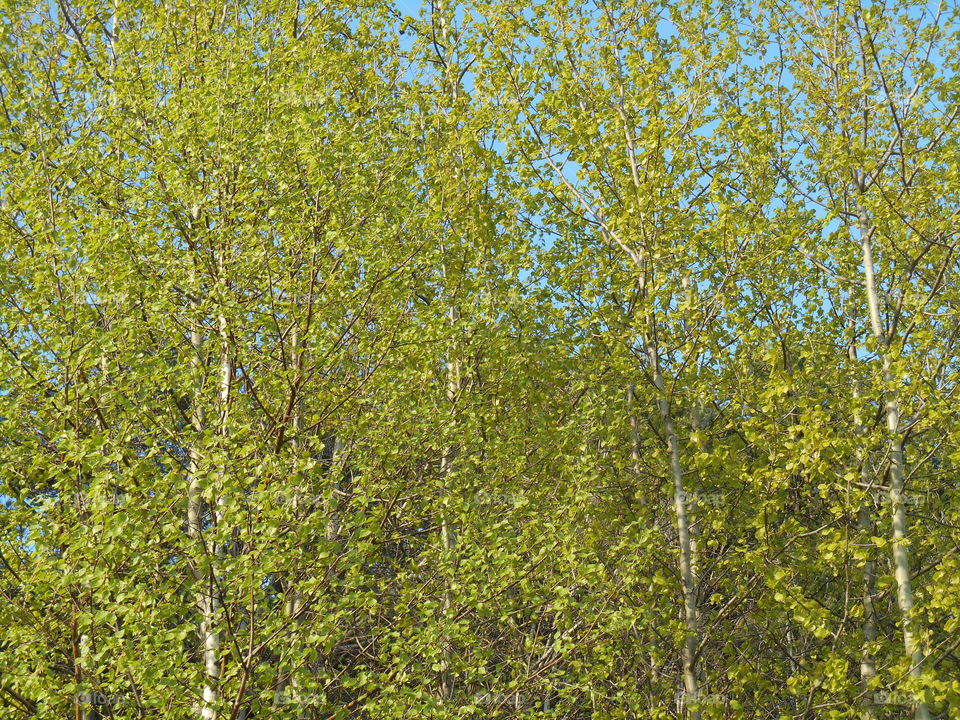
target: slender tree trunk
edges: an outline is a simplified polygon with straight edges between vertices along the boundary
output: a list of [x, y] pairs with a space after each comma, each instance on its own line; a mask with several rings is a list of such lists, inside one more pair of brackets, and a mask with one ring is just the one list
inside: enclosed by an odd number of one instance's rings
[[[214, 538], [209, 541], [208, 546], [212, 566], [208, 575], [203, 611], [202, 633], [204, 641], [204, 665], [206, 678], [203, 691], [204, 705], [202, 715], [203, 720], [214, 720], [217, 714], [216, 705], [219, 699], [219, 687], [221, 671], [220, 662], [220, 634], [216, 625], [216, 617], [222, 605], [219, 588], [220, 579], [218, 573], [226, 548]], [[226, 437], [230, 395], [233, 375], [233, 364], [230, 354], [226, 328], [226, 318], [221, 315], [218, 320], [223, 346], [223, 352], [221, 360], [220, 395], [220, 434]], [[214, 503], [213, 524], [209, 531], [214, 535], [222, 522], [222, 491]], [[221, 458], [226, 465], [226, 457]]]
[[[916, 678], [922, 674], [924, 651], [916, 633], [910, 565], [910, 551], [906, 542], [907, 532], [906, 511], [903, 499], [904, 480], [905, 476], [898, 393], [896, 389], [897, 378], [893, 377], [890, 343], [881, 320], [872, 249], [873, 224], [864, 206], [858, 204], [857, 211], [861, 239], [866, 290], [871, 328], [881, 356], [885, 411], [888, 439], [890, 488], [889, 493], [892, 509], [892, 539], [894, 572], [897, 589], [897, 601], [903, 632], [904, 649], [911, 662], [910, 674]], [[930, 714], [926, 704], [918, 701], [915, 712], [915, 720], [929, 720]]]
[[[695, 549], [691, 536], [686, 493], [684, 485], [679, 440], [676, 434], [668, 396], [660, 367], [654, 320], [648, 316], [642, 339], [659, 396], [658, 405], [667, 438], [674, 489], [674, 504], [680, 554], [679, 566], [684, 604], [685, 641], [682, 655], [684, 688], [688, 698], [694, 702], [694, 708], [690, 713], [690, 720], [700, 720], [697, 657], [700, 641], [700, 635], [694, 555]], [[620, 111], [632, 181], [638, 201], [642, 201], [644, 189], [637, 160], [637, 147], [626, 115]], [[649, 270], [646, 266], [646, 249], [642, 252], [626, 248], [640, 276], [639, 295], [645, 295]], [[609, 244], [611, 235], [605, 224], [601, 223], [602, 230]], [[688, 278], [684, 278], [684, 288], [689, 293], [694, 292]], [[602, 222], [602, 213], [594, 213]]]
[[[189, 464], [188, 507], [188, 535], [203, 547], [203, 552], [209, 557], [211, 568], [201, 577], [202, 589], [197, 601], [201, 617], [199, 629], [202, 645], [204, 676], [200, 717], [204, 720], [215, 720], [217, 713], [216, 706], [219, 700], [220, 664], [220, 635], [216, 626], [216, 617], [221, 606], [218, 571], [224, 550], [223, 544], [216, 542], [215, 534], [221, 519], [222, 496], [215, 499], [208, 533], [214, 537], [206, 543], [203, 538], [203, 502], [199, 479], [200, 455], [197, 447], [191, 447]], [[234, 370], [225, 316], [221, 313], [218, 317], [218, 329], [222, 346], [219, 384], [219, 422], [218, 431], [222, 439], [226, 439], [230, 399]], [[204, 420], [201, 409], [201, 391], [203, 372], [202, 352], [203, 337], [196, 325], [191, 334], [192, 364], [194, 372], [194, 384], [191, 413], [194, 431], [199, 435], [204, 431]], [[195, 207], [191, 211], [191, 222], [199, 221], [199, 208]], [[222, 449], [224, 468], [226, 473], [225, 447]]]
[[[215, 705], [220, 696], [219, 686], [221, 677], [220, 634], [216, 626], [216, 617], [223, 603], [220, 588], [221, 578], [219, 574], [227, 548], [225, 543], [218, 542], [215, 535], [210, 544], [212, 564], [208, 597], [208, 613], [204, 655], [207, 680], [204, 694], [210, 698], [206, 705], [207, 714], [203, 720], [212, 720], [217, 716]], [[219, 408], [220, 412], [218, 431], [221, 438], [221, 453], [223, 487], [219, 489], [215, 503], [213, 531], [222, 531], [224, 495], [228, 490], [227, 474], [229, 464], [227, 442], [229, 435], [229, 418], [233, 381], [235, 369], [227, 318], [222, 312], [217, 319], [221, 345]], [[220, 282], [226, 289], [225, 263], [222, 257], [219, 264]]]
[[[631, 450], [630, 454], [634, 478], [639, 484], [640, 474], [641, 446], [641, 438], [636, 408], [636, 388], [635, 384], [629, 384], [626, 391], [626, 399], [628, 408], [631, 437]], [[652, 652], [649, 655], [650, 666], [649, 695], [650, 708], [655, 708], [657, 695], [654, 688], [654, 684], [659, 681], [659, 674], [657, 670], [656, 660]], [[647, 501], [645, 495], [641, 501], [644, 506]], [[652, 582], [649, 589], [652, 594], [654, 590]]]
[[[863, 643], [860, 668], [862, 694], [864, 707], [861, 716], [862, 720], [873, 720], [876, 716], [872, 695], [871, 681], [876, 675], [876, 665], [870, 648], [877, 638], [877, 629], [873, 598], [875, 594], [875, 561], [873, 557], [874, 545], [869, 539], [873, 534], [874, 524], [870, 496], [861, 505], [858, 512], [857, 533], [862, 538], [866, 538], [866, 548], [868, 556], [864, 563], [862, 583], [862, 598], [863, 618], [862, 629]], [[848, 353], [852, 372], [856, 373], [857, 358], [856, 341], [856, 327], [852, 301], [849, 308], [850, 338]], [[859, 457], [861, 485], [865, 488], [869, 486], [871, 478], [870, 459], [870, 449], [865, 447]], [[857, 437], [866, 438], [867, 428], [858, 409], [853, 416]], [[862, 395], [859, 381], [854, 379], [852, 391], [854, 401], [858, 402]]]
[[[302, 366], [302, 355], [303, 351], [301, 338], [296, 328], [291, 336], [292, 364], [297, 370], [297, 390], [298, 396], [295, 400], [292, 412], [292, 426], [294, 435], [290, 444], [297, 458], [303, 449], [303, 404], [299, 385], [301, 378], [300, 370]], [[298, 623], [302, 602], [301, 593], [292, 582], [286, 603], [287, 615], [292, 618], [294, 623]], [[295, 688], [296, 682], [295, 676], [291, 682]], [[302, 486], [297, 489], [297, 495], [302, 490]], [[293, 502], [298, 503], [298, 497]]]
[[341, 433], [334, 436], [331, 451], [331, 473], [333, 480], [330, 498], [326, 510], [327, 521], [325, 531], [326, 540], [332, 544], [339, 538], [340, 529], [339, 493], [344, 490], [344, 486], [348, 471], [344, 459], [346, 451], [346, 445]]
[[[298, 330], [294, 329], [291, 334], [291, 351], [290, 363], [297, 371], [296, 382], [293, 392], [298, 394], [293, 400], [291, 424], [293, 431], [291, 445], [295, 458], [299, 459], [300, 452], [303, 448], [303, 404], [300, 395], [300, 386], [302, 362], [302, 342]], [[288, 623], [287, 639], [290, 647], [295, 647], [298, 638], [297, 627], [302, 621], [301, 613], [303, 605], [302, 593], [298, 589], [294, 578], [289, 578], [284, 585], [284, 613]], [[275, 691], [273, 708], [291, 702], [300, 705], [299, 684], [295, 668], [288, 679], [281, 683]], [[306, 488], [304, 483], [298, 482], [291, 499], [293, 513], [295, 518], [300, 519], [300, 499]], [[296, 715], [302, 718], [303, 712], [302, 706]], [[311, 503], [307, 502], [308, 510]]]
[[[205, 680], [201, 690], [202, 702], [199, 715], [205, 720], [213, 717], [214, 711], [212, 705], [216, 699], [216, 693], [210, 683], [209, 663], [208, 658], [215, 655], [216, 638], [212, 636], [212, 613], [209, 588], [210, 579], [197, 570], [197, 576], [202, 588], [197, 598], [197, 604], [200, 615], [199, 632], [202, 648]], [[203, 554], [207, 553], [202, 534], [203, 502], [199, 478], [200, 452], [197, 446], [192, 444], [189, 451], [188, 482], [188, 536], [198, 545], [203, 546]], [[195, 325], [191, 333], [191, 367], [193, 371], [193, 387], [191, 401], [191, 422], [198, 441], [203, 431], [204, 420], [201, 406], [202, 402], [203, 360], [203, 336], [197, 325], [200, 321], [195, 313], [194, 321]], [[199, 210], [195, 208], [192, 213], [192, 218], [195, 222], [199, 216]], [[195, 301], [190, 303], [195, 311], [198, 305]]]
[[[448, 402], [453, 409], [460, 389], [460, 376], [459, 363], [456, 357], [456, 343], [452, 343], [447, 365], [447, 381], [446, 394]], [[441, 676], [441, 697], [445, 703], [453, 700], [454, 679], [450, 669], [452, 654], [449, 637], [443, 639], [443, 654]], [[445, 553], [451, 555], [456, 545], [456, 534], [449, 519], [445, 513], [441, 520], [442, 545]], [[450, 474], [456, 450], [451, 444], [444, 451], [441, 461], [441, 476], [446, 479]], [[449, 579], [445, 584], [442, 608], [444, 617], [448, 618], [452, 605], [452, 595]], [[451, 306], [449, 316], [452, 328], [456, 329], [460, 316], [457, 306]]]
[[[433, 16], [440, 31], [441, 45], [440, 55], [450, 109], [454, 108], [461, 94], [460, 76], [455, 65], [455, 39], [451, 30], [453, 10], [446, 0], [433, 0]], [[447, 377], [446, 396], [454, 416], [453, 408], [460, 390], [460, 368], [457, 345], [455, 341], [450, 344], [447, 362]], [[451, 670], [452, 650], [449, 637], [443, 637], [442, 662], [440, 677], [440, 690], [442, 701], [447, 704], [453, 700], [454, 678]], [[445, 511], [441, 519], [441, 542], [445, 553], [449, 556], [456, 546], [456, 535], [449, 517]], [[441, 476], [446, 479], [450, 474], [457, 448], [451, 444], [444, 451], [441, 460]], [[452, 605], [452, 595], [449, 579], [445, 584], [442, 606], [444, 618], [448, 618]], [[456, 332], [459, 326], [460, 310], [452, 298], [448, 316], [452, 332]], [[464, 183], [469, 181], [465, 174], [462, 149], [458, 149], [457, 157], [461, 178]], [[444, 278], [448, 277], [448, 267], [444, 265]]]
[[[686, 494], [682, 477], [679, 444], [666, 398], [660, 398], [660, 406], [671, 454], [671, 470], [674, 482], [674, 501], [680, 550], [680, 572], [683, 590], [686, 635], [683, 654], [683, 674], [685, 690], [695, 703], [699, 703], [699, 690], [697, 676], [696, 657], [700, 638], [695, 578], [693, 550], [687, 512]], [[700, 720], [700, 709], [694, 709], [690, 716], [692, 720]]]
[[[862, 590], [863, 620], [862, 631], [864, 644], [861, 657], [861, 686], [864, 697], [864, 708], [861, 720], [872, 720], [876, 717], [870, 682], [876, 675], [876, 666], [870, 648], [877, 638], [876, 616], [873, 601], [875, 593], [875, 560], [871, 556], [864, 562]], [[861, 536], [868, 537], [872, 534], [873, 526], [872, 513], [866, 502], [860, 509], [858, 517], [858, 530]], [[872, 542], [868, 551], [872, 554]], [[865, 471], [862, 476], [868, 476]]]
[[[81, 707], [79, 716], [80, 720], [94, 720], [95, 716], [94, 699], [96, 696], [93, 691], [89, 691], [81, 699]], [[86, 632], [79, 635], [78, 652], [78, 657], [82, 660], [85, 656], [89, 655], [90, 649], [90, 637]], [[83, 676], [78, 673], [78, 678]]]
[[674, 505], [680, 554], [679, 566], [684, 605], [685, 640], [682, 654], [683, 680], [687, 700], [694, 704], [690, 714], [691, 720], [700, 720], [699, 695], [696, 660], [700, 639], [694, 557], [688, 514], [687, 500], [683, 477], [679, 439], [676, 433], [669, 400], [659, 365], [659, 354], [656, 341], [649, 337], [644, 340], [654, 382], [659, 394], [658, 405], [668, 445], [674, 490]]
[[641, 438], [638, 418], [636, 412], [636, 386], [632, 384], [628, 386], [626, 395], [629, 412], [629, 419], [631, 435], [631, 451], [630, 453], [633, 473], [635, 478], [639, 481], [640, 473], [641, 449]]

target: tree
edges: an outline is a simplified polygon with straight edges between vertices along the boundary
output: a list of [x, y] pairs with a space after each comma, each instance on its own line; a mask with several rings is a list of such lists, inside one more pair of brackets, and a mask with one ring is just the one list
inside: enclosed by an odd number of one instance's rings
[[0, 715], [17, 719], [506, 718], [950, 718], [960, 705], [957, 654], [957, 411], [957, 9], [949, 5], [616, 1], [512, 4], [491, 0], [425, 3], [416, 15], [382, 2], [123, 3], [5, 1], [0, 21], [0, 233], [4, 260], [0, 297], [0, 593]]

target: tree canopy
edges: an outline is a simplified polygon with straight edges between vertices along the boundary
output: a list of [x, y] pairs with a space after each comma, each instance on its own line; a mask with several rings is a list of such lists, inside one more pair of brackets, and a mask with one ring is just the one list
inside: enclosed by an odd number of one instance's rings
[[365, 0], [0, 1], [0, 717], [87, 720], [619, 719], [926, 720], [960, 715], [960, 383], [960, 131], [960, 4], [898, 0], [532, 0], [430, 0], [420, 7]]

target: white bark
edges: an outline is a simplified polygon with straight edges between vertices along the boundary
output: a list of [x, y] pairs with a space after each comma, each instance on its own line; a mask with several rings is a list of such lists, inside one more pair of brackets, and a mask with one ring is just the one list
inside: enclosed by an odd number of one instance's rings
[[[303, 411], [303, 401], [300, 395], [300, 382], [302, 378], [303, 355], [305, 351], [300, 333], [295, 328], [291, 334], [290, 364], [297, 371], [295, 390], [297, 396], [293, 398], [291, 423], [293, 432], [291, 443], [295, 458], [299, 459], [301, 452], [304, 448], [304, 440], [302, 436], [304, 426]], [[284, 586], [284, 613], [288, 623], [287, 639], [290, 647], [294, 647], [298, 641], [298, 627], [303, 621], [302, 615], [304, 604], [303, 595], [296, 585], [294, 579], [290, 578]], [[294, 668], [288, 680], [283, 682], [276, 690], [273, 704], [275, 708], [290, 702], [300, 705], [301, 699], [300, 685], [297, 673], [298, 668]], [[308, 491], [308, 483], [297, 483], [292, 496], [292, 510], [299, 521], [300, 496]], [[301, 705], [297, 712], [297, 717], [303, 717], [306, 709]], [[307, 507], [308, 513], [312, 504], [308, 502]]]
[[[204, 675], [200, 713], [201, 720], [215, 720], [217, 715], [216, 706], [219, 700], [220, 664], [220, 635], [216, 626], [216, 617], [221, 605], [217, 569], [225, 548], [214, 539], [205, 542], [203, 538], [203, 502], [199, 476], [201, 457], [197, 447], [192, 446], [189, 453], [188, 512], [188, 536], [200, 545], [212, 564], [210, 570], [201, 577], [202, 584], [197, 603], [200, 614], [199, 632], [202, 644]], [[220, 368], [219, 407], [219, 433], [226, 436], [234, 367], [230, 350], [226, 316], [218, 316], [218, 328], [222, 346]], [[203, 372], [202, 352], [204, 339], [198, 325], [200, 318], [194, 317], [195, 326], [191, 333], [191, 362], [194, 383], [191, 412], [191, 421], [198, 438], [204, 429], [205, 420], [201, 409], [202, 401], [201, 392]], [[209, 532], [214, 537], [221, 518], [221, 499], [217, 499]], [[196, 206], [191, 209], [191, 226], [199, 221], [200, 209]], [[198, 304], [194, 301], [191, 306], [196, 310]]]
[[[197, 606], [200, 613], [199, 634], [201, 639], [205, 680], [201, 690], [202, 703], [200, 709], [200, 717], [206, 720], [214, 716], [213, 704], [216, 700], [216, 691], [210, 681], [210, 659], [215, 662], [218, 640], [213, 634], [212, 619], [212, 607], [209, 589], [212, 579], [208, 576], [201, 576], [198, 571], [198, 577], [206, 586], [197, 596]], [[201, 456], [199, 449], [192, 445], [189, 452], [188, 481], [188, 536], [200, 546], [203, 542], [202, 526], [203, 502], [199, 476]], [[203, 367], [202, 355], [204, 338], [197, 325], [201, 321], [195, 316], [195, 326], [191, 333], [191, 352], [190, 364], [193, 371], [193, 390], [191, 400], [191, 423], [198, 440], [203, 430], [204, 420], [201, 408], [202, 400], [201, 392]], [[195, 208], [191, 215], [195, 221], [198, 217], [199, 211]], [[197, 303], [192, 301], [191, 306], [196, 309]], [[204, 545], [203, 552], [207, 551]]]
[[[864, 562], [862, 584], [862, 601], [863, 617], [862, 630], [863, 642], [860, 669], [863, 704], [862, 720], [873, 720], [876, 716], [872, 695], [871, 681], [876, 675], [876, 666], [870, 647], [877, 639], [876, 617], [873, 603], [876, 570], [873, 555], [874, 545], [869, 540], [866, 545], [868, 556]], [[870, 538], [873, 534], [873, 522], [871, 500], [869, 496], [860, 506], [857, 526], [859, 537]], [[849, 308], [850, 328], [850, 341], [848, 347], [848, 355], [852, 371], [856, 373], [857, 356], [855, 319], [852, 304]], [[870, 449], [865, 447], [859, 457], [861, 486], [865, 488], [869, 487], [871, 478], [870, 463]], [[854, 416], [857, 438], [865, 438], [867, 430], [858, 409]], [[853, 383], [853, 399], [858, 402], [861, 396], [860, 382], [855, 379]]]
[[694, 705], [690, 713], [691, 720], [700, 720], [699, 695], [696, 661], [700, 640], [700, 635], [694, 559], [680, 451], [679, 439], [676, 433], [665, 385], [660, 369], [658, 348], [655, 341], [649, 337], [644, 340], [654, 382], [659, 394], [658, 405], [666, 436], [670, 457], [670, 465], [674, 489], [674, 505], [680, 554], [679, 566], [684, 604], [685, 639], [682, 656], [684, 690], [688, 701], [692, 701]]
[[[204, 688], [204, 720], [213, 720], [217, 715], [215, 705], [219, 699], [219, 689], [221, 670], [219, 649], [221, 640], [219, 631], [216, 626], [216, 616], [222, 606], [219, 571], [226, 549], [224, 544], [217, 542], [215, 535], [209, 544], [212, 563], [205, 618], [204, 662], [206, 675], [206, 684]], [[219, 404], [220, 415], [218, 431], [224, 443], [229, 433], [228, 424], [233, 381], [235, 371], [226, 316], [221, 313], [217, 319], [221, 345]], [[213, 532], [222, 531], [224, 488], [220, 488], [215, 504]], [[221, 456], [223, 479], [226, 479], [228, 461], [225, 446], [221, 451]], [[219, 266], [221, 284], [226, 287], [224, 263], [221, 259]]]
[[[432, 16], [440, 31], [442, 53], [441, 60], [451, 108], [455, 106], [461, 94], [460, 79], [455, 63], [455, 39], [452, 32], [452, 9], [445, 0], [435, 0]], [[457, 355], [457, 342], [450, 343], [447, 364], [447, 379], [446, 394], [452, 410], [461, 388], [459, 361]], [[440, 681], [440, 692], [442, 701], [447, 704], [452, 700], [454, 682], [450, 667], [452, 655], [449, 638], [443, 637], [443, 641]], [[456, 546], [456, 535], [445, 511], [441, 518], [441, 542], [445, 553], [450, 554]], [[456, 450], [452, 445], [445, 448], [441, 460], [441, 477], [446, 478], [450, 475]], [[461, 313], [455, 302], [451, 301], [449, 316], [452, 332], [457, 332]], [[449, 580], [446, 580], [442, 606], [444, 617], [448, 616], [452, 603], [452, 595]], [[462, 180], [466, 183], [468, 179], [465, 174], [462, 149], [458, 149], [457, 157]], [[448, 277], [447, 267], [444, 265], [444, 278]]]
[[[93, 720], [94, 716], [93, 704], [90, 699], [93, 693], [88, 692], [86, 697], [81, 699], [80, 716], [81, 720]], [[90, 639], [87, 633], [80, 634], [78, 649], [79, 649], [79, 656], [81, 659], [88, 655], [90, 650]]]
[[[667, 439], [674, 490], [674, 504], [680, 554], [679, 569], [681, 578], [684, 607], [685, 640], [682, 655], [684, 689], [687, 697], [695, 703], [690, 713], [690, 720], [700, 720], [699, 691], [696, 662], [700, 643], [700, 633], [695, 568], [695, 549], [691, 536], [686, 493], [684, 485], [679, 440], [676, 434], [670, 404], [660, 366], [659, 350], [656, 339], [655, 323], [652, 317], [648, 317], [641, 337], [648, 359], [655, 386], [659, 394], [658, 404]], [[607, 223], [602, 212], [593, 209], [592, 214], [599, 224], [607, 244], [615, 244], [626, 252], [640, 274], [640, 295], [645, 294], [647, 282], [646, 250], [638, 251], [626, 244]], [[637, 160], [637, 148], [627, 116], [621, 109], [620, 114], [634, 189], [639, 198], [644, 191]], [[562, 179], [586, 207], [590, 207], [576, 190], [558, 173]], [[685, 277], [684, 286], [691, 299], [693, 289], [689, 279]]]
[[[866, 288], [871, 328], [881, 357], [885, 412], [888, 437], [890, 489], [889, 493], [892, 509], [892, 539], [894, 572], [897, 590], [897, 602], [902, 624], [904, 649], [911, 662], [910, 674], [915, 677], [921, 676], [925, 652], [918, 639], [915, 626], [914, 605], [910, 567], [910, 553], [907, 541], [906, 509], [903, 500], [904, 481], [905, 477], [902, 438], [900, 430], [900, 410], [898, 394], [896, 389], [899, 378], [894, 377], [892, 365], [890, 343], [882, 324], [872, 249], [873, 227], [869, 215], [862, 206], [857, 206]], [[930, 714], [925, 702], [917, 702], [915, 720], [929, 720]]]
[[339, 538], [340, 526], [339, 499], [338, 494], [342, 489], [343, 482], [346, 471], [345, 459], [346, 446], [341, 433], [334, 436], [331, 457], [331, 472], [333, 480], [330, 498], [327, 508], [326, 540], [332, 544]]
[[[861, 658], [861, 686], [864, 697], [864, 709], [861, 716], [863, 720], [872, 720], [876, 717], [873, 705], [872, 690], [869, 683], [876, 675], [876, 669], [875, 662], [870, 650], [870, 645], [876, 641], [877, 637], [876, 617], [873, 602], [873, 597], [875, 593], [875, 562], [871, 556], [864, 563], [862, 590], [862, 602], [864, 615], [862, 629], [864, 645]], [[861, 535], [867, 536], [871, 533], [873, 524], [870, 509], [865, 502], [860, 509], [858, 520], [858, 529]], [[864, 472], [864, 477], [869, 473]]]
[[[441, 696], [444, 702], [450, 702], [453, 697], [453, 678], [449, 668], [452, 656], [449, 638], [443, 638], [441, 681]], [[460, 389], [459, 363], [456, 357], [455, 343], [451, 343], [450, 356], [447, 363], [447, 385], [446, 390], [447, 400], [452, 408]], [[441, 520], [441, 541], [445, 553], [451, 554], [456, 545], [456, 535], [448, 518], [445, 513]], [[456, 450], [452, 445], [445, 448], [441, 461], [441, 476], [446, 479], [450, 474]], [[452, 595], [449, 581], [446, 580], [442, 606], [444, 617], [447, 617], [452, 606]], [[460, 316], [457, 307], [451, 306], [449, 313], [452, 328], [456, 329]]]

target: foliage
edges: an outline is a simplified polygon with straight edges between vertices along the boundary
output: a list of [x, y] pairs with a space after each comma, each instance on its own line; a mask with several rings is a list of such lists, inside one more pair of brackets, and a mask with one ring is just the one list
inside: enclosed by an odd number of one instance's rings
[[381, 2], [117, 2], [4, 0], [0, 21], [0, 377], [0, 716], [12, 718], [425, 718], [950, 718], [960, 712], [957, 426], [958, 258], [958, 5], [628, 0], [428, 3], [415, 17]]

